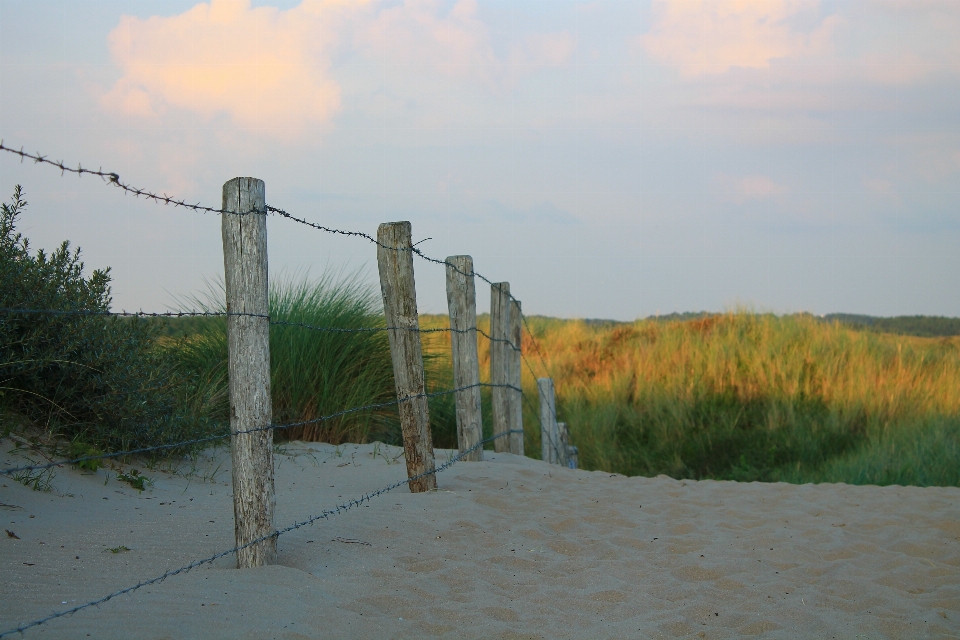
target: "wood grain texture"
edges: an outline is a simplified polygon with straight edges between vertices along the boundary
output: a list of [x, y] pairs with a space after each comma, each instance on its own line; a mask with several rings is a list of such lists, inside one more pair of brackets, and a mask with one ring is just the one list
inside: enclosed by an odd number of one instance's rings
[[509, 449], [511, 453], [522, 456], [524, 452], [524, 442], [522, 408], [522, 362], [522, 322], [521, 303], [512, 298], [510, 315], [508, 321], [508, 338], [512, 345], [507, 345], [508, 375], [509, 384], [516, 388], [507, 390], [509, 408], [508, 412], [510, 433], [509, 440]]
[[570, 450], [569, 437], [569, 433], [567, 423], [563, 422], [557, 422], [558, 440], [559, 445], [558, 450], [558, 463], [562, 466], [569, 467], [569, 454]]
[[[465, 451], [477, 445], [482, 439], [482, 423], [478, 344], [477, 339], [476, 296], [472, 257], [468, 256], [451, 256], [446, 259], [446, 288], [450, 321], [454, 384], [456, 388], [473, 386], [456, 393], [456, 410], [458, 445], [459, 451]], [[468, 461], [483, 461], [482, 446], [462, 458]]]
[[557, 448], [559, 437], [555, 409], [555, 393], [553, 380], [549, 378], [541, 378], [537, 379], [540, 403], [541, 441], [541, 452], [542, 460], [555, 465], [558, 461]]
[[[230, 413], [232, 469], [236, 543], [239, 546], [274, 532], [274, 516], [275, 504], [272, 429], [243, 434], [235, 433], [264, 427], [272, 423], [270, 377], [269, 318], [227, 315], [227, 328]], [[263, 181], [252, 178], [236, 178], [223, 185], [223, 209], [241, 214], [222, 214], [222, 232], [225, 273], [226, 307], [228, 313], [269, 314], [266, 214], [246, 212], [265, 211], [265, 187]], [[276, 554], [276, 538], [270, 538], [237, 552], [237, 568], [256, 567], [273, 562]]]
[[[423, 361], [416, 296], [410, 223], [406, 222], [382, 223], [378, 229], [378, 265], [384, 309], [387, 326], [396, 328], [388, 331], [403, 438], [408, 478], [435, 470], [435, 460], [429, 423], [428, 400], [424, 397], [414, 397], [425, 393]], [[415, 493], [436, 489], [436, 476], [432, 474], [409, 482], [410, 491]]]
[[[490, 380], [493, 385], [508, 385], [510, 378], [509, 363], [509, 346], [504, 341], [509, 338], [510, 296], [510, 286], [508, 282], [491, 284], [490, 334], [493, 339], [490, 343]], [[510, 395], [509, 390], [501, 386], [493, 386], [492, 395], [493, 435], [504, 433], [510, 431], [511, 414]], [[494, 439], [494, 450], [498, 453], [510, 452], [509, 435]]]

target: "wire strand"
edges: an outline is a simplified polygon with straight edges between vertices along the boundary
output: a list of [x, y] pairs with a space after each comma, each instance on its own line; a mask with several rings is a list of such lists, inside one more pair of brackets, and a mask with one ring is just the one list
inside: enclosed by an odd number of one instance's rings
[[74, 614], [85, 609], [102, 604], [110, 600], [191, 570], [272, 538], [276, 538], [322, 519], [327, 519], [340, 514], [404, 485], [412, 483], [422, 478], [439, 473], [449, 468], [477, 449], [499, 438], [507, 436], [519, 430], [509, 430], [483, 440], [472, 447], [459, 453], [444, 464], [370, 492], [335, 507], [292, 524], [284, 528], [200, 560], [194, 561], [177, 569], [168, 571], [154, 578], [142, 581], [132, 586], [118, 590], [100, 598], [16, 627], [0, 633], [0, 638], [23, 632], [61, 617]]
[[391, 401], [350, 408], [335, 413], [309, 420], [277, 425], [273, 424], [246, 430], [233, 431], [223, 434], [210, 436], [172, 443], [116, 452], [87, 456], [52, 462], [40, 465], [27, 465], [0, 470], [0, 476], [27, 471], [40, 471], [68, 464], [76, 464], [95, 460], [115, 458], [196, 445], [225, 439], [235, 435], [242, 435], [271, 430], [276, 431], [315, 424], [334, 419], [353, 413], [383, 408], [422, 398], [428, 399], [480, 387], [502, 387], [519, 390], [516, 386], [502, 384], [477, 383], [443, 391], [418, 394]]

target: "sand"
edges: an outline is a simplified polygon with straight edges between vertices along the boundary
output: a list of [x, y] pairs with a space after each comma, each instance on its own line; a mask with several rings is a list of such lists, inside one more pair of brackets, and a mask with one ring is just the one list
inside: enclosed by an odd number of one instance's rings
[[[487, 453], [484, 463], [461, 462], [438, 475], [439, 491], [414, 495], [403, 487], [352, 511], [281, 536], [277, 565], [239, 572], [230, 557], [25, 632], [25, 638], [579, 638], [856, 638], [960, 638], [960, 489], [678, 481], [668, 478], [629, 478], [606, 473], [568, 470], [517, 456]], [[36, 492], [4, 477], [0, 489], [2, 527], [19, 536], [0, 535], [0, 631], [82, 603], [233, 546], [229, 457], [223, 449], [175, 473], [139, 468], [155, 481], [142, 494], [109, 474], [59, 469], [51, 493]], [[396, 447], [292, 443], [276, 459], [278, 528], [403, 477], [405, 469]], [[0, 462], [5, 467], [17, 461], [4, 440]], [[451, 454], [437, 450], [438, 462]]]

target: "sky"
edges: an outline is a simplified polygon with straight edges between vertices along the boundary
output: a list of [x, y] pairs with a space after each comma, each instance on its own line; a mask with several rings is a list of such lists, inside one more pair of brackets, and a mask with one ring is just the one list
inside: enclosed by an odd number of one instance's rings
[[[749, 308], [757, 311], [960, 316], [960, 37], [960, 3], [948, 0], [675, 0], [671, 1], [277, 0], [151, 1], [0, 0], [0, 135], [5, 145], [117, 173], [128, 184], [219, 208], [223, 183], [238, 175], [265, 180], [267, 203], [326, 226], [375, 234], [378, 223], [409, 219], [419, 248], [432, 257], [471, 254], [477, 271], [494, 281], [508, 281], [527, 314], [626, 320], [674, 312]], [[133, 198], [89, 176], [80, 178], [0, 152], [0, 198], [6, 201], [19, 183], [29, 204], [19, 225], [34, 247], [52, 249], [65, 239], [80, 247], [87, 268], [112, 267], [114, 309], [160, 311], [179, 308], [223, 274], [219, 217]], [[273, 216], [267, 221], [272, 280], [336, 273], [377, 284], [376, 247], [359, 239], [331, 236]], [[446, 313], [443, 267], [415, 262], [420, 313]], [[489, 309], [489, 289], [478, 282], [478, 310]]]

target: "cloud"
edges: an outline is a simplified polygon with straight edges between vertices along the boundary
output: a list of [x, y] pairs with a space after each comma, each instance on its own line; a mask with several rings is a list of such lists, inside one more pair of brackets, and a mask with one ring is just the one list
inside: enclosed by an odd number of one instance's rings
[[224, 113], [242, 128], [280, 132], [301, 130], [307, 125], [326, 122], [340, 109], [340, 86], [330, 75], [329, 48], [336, 40], [336, 28], [346, 8], [340, 2], [308, 1], [286, 12], [270, 7], [251, 8], [249, 0], [214, 0], [209, 4], [199, 4], [178, 16], [141, 18], [124, 16], [109, 36], [110, 52], [124, 74], [102, 99], [102, 104], [117, 111], [140, 117], [158, 117], [171, 108], [190, 110], [210, 119]]
[[741, 205], [748, 201], [760, 201], [772, 199], [786, 194], [789, 190], [785, 186], [778, 183], [766, 176], [760, 175], [753, 175], [736, 177], [723, 174], [718, 174], [715, 179], [726, 200], [735, 204]]
[[828, 16], [815, 21], [812, 28], [799, 28], [800, 19], [817, 13], [819, 2], [790, 0], [655, 0], [652, 10], [655, 25], [638, 40], [642, 49], [655, 60], [678, 69], [681, 75], [687, 77], [724, 73], [733, 68], [767, 69], [774, 60], [827, 53], [832, 49], [832, 35], [840, 20], [839, 16]]
[[[211, 0], [176, 16], [141, 18], [124, 16], [109, 36], [109, 49], [123, 76], [100, 99], [107, 109], [139, 118], [159, 119], [178, 109], [199, 114], [208, 121], [225, 116], [239, 128], [294, 139], [311, 127], [330, 123], [342, 108], [343, 81], [338, 74], [351, 68], [343, 62], [376, 63], [395, 71], [405, 64], [418, 78], [407, 76], [407, 94], [422, 95], [424, 82], [435, 84], [442, 77], [468, 81], [497, 90], [514, 83], [518, 75], [510, 65], [523, 65], [522, 73], [567, 63], [576, 45], [569, 33], [529, 33], [519, 44], [500, 56], [495, 52], [487, 25], [481, 20], [475, 0], [459, 0], [453, 4], [436, 0], [407, 0], [392, 4], [373, 0], [304, 0], [294, 8], [252, 7], [249, 0]], [[357, 101], [369, 105], [387, 81], [394, 91], [404, 92], [404, 73], [378, 74], [378, 87], [352, 81], [351, 88], [373, 95]]]

